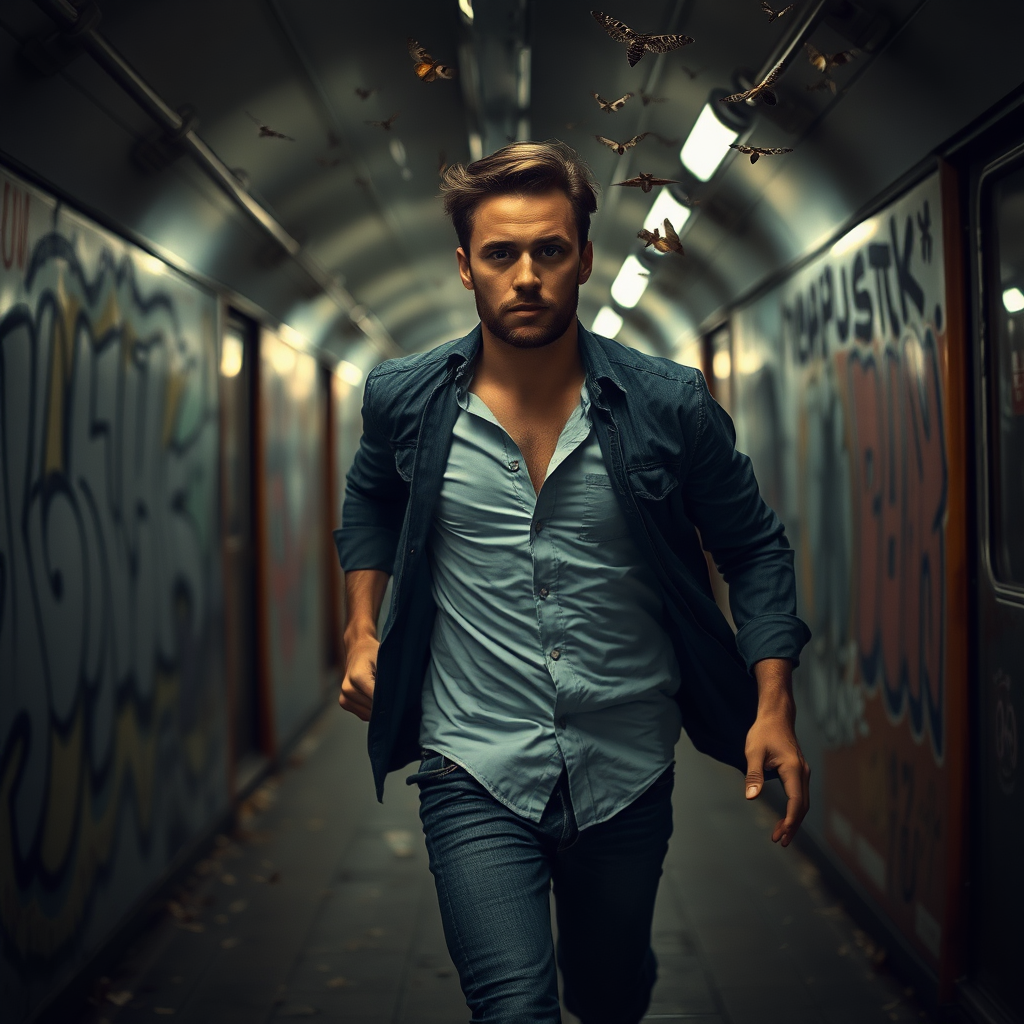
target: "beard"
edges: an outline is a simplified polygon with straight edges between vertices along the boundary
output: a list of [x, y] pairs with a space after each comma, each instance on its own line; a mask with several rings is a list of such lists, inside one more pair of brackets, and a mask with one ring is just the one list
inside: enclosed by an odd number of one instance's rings
[[510, 307], [530, 300], [524, 297], [515, 299], [496, 307], [486, 303], [479, 290], [474, 292], [477, 311], [483, 325], [497, 338], [513, 347], [523, 349], [541, 348], [554, 342], [564, 334], [575, 318], [578, 306], [579, 288], [577, 283], [571, 296], [561, 304], [548, 306], [530, 325], [516, 325], [515, 314], [509, 312]]

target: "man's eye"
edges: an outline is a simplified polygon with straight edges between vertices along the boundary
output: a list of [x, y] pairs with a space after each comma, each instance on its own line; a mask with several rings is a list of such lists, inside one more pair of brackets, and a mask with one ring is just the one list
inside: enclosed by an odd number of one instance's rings
[[509, 254], [507, 250], [492, 250], [487, 258], [496, 260], [501, 259], [507, 258]]
[[543, 256], [554, 257], [562, 252], [562, 248], [557, 245], [551, 245], [543, 247], [542, 251]]

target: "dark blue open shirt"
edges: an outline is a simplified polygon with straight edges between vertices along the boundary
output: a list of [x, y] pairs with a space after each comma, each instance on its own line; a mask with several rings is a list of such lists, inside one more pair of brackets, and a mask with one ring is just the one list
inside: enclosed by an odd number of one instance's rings
[[[797, 614], [793, 555], [778, 517], [761, 499], [749, 459], [736, 451], [733, 423], [711, 396], [697, 369], [643, 354], [578, 327], [579, 346], [592, 405], [593, 425], [612, 484], [638, 548], [649, 561], [663, 592], [672, 643], [684, 674], [677, 695], [683, 724], [696, 748], [745, 772], [744, 740], [757, 712], [757, 689], [750, 667], [765, 657], [797, 660], [811, 633]], [[384, 776], [418, 758], [422, 686], [429, 659], [434, 614], [427, 541], [458, 413], [455, 378], [480, 351], [480, 325], [470, 335], [428, 351], [380, 363], [366, 378], [363, 408], [363, 436], [347, 478], [342, 527], [333, 532], [343, 570], [376, 569], [394, 575], [391, 607], [381, 637], [368, 742], [378, 798], [382, 798]], [[738, 630], [735, 635], [714, 601], [701, 541], [711, 553], [730, 588], [730, 605]]]

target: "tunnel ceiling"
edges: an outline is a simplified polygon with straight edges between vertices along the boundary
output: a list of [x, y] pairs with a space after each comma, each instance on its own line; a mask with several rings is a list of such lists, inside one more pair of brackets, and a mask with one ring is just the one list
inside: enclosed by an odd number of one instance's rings
[[[172, 108], [196, 112], [196, 131], [317, 264], [380, 322], [398, 350], [415, 351], [462, 333], [476, 321], [473, 303], [455, 276], [454, 235], [436, 199], [440, 163], [465, 161], [515, 138], [563, 139], [584, 155], [603, 188], [594, 224], [595, 274], [581, 294], [581, 318], [590, 324], [626, 255], [639, 255], [651, 272], [650, 285], [635, 309], [626, 311], [621, 340], [667, 355], [759, 282], [828, 239], [886, 187], [1021, 82], [1013, 42], [1023, 26], [1020, 4], [980, 3], [970, 8], [938, 0], [807, 0], [771, 23], [756, 0], [650, 0], [641, 5], [602, 1], [610, 14], [645, 32], [686, 32], [695, 43], [663, 55], [646, 54], [635, 67], [590, 14], [590, 3], [495, 0], [353, 4], [327, 0], [149, 0], [100, 0], [100, 31]], [[54, 22], [30, 0], [8, 0], [0, 11], [0, 85], [8, 98], [0, 125], [0, 151], [94, 213], [231, 289], [339, 356], [361, 339], [345, 308], [329, 296], [185, 156], [163, 143], [164, 165], [140, 169], [138, 142], [161, 142], [155, 124], [93, 60], [64, 41], [67, 65], [46, 75], [28, 64], [24, 49], [53, 32]], [[745, 88], [792, 45], [774, 106], [740, 109], [750, 122], [740, 141], [795, 150], [755, 163], [732, 153], [706, 185], [689, 176], [678, 151], [712, 90]], [[609, 186], [640, 171], [682, 180], [681, 191], [701, 201], [682, 233], [685, 257], [644, 254], [636, 235], [656, 195]], [[821, 79], [797, 44], [805, 38], [827, 53], [857, 46], [859, 57], [832, 72], [838, 90], [810, 89]], [[410, 35], [458, 73], [453, 81], [420, 82], [405, 48]], [[621, 140], [644, 130], [653, 134], [620, 157], [593, 139], [596, 132]], [[590, 96], [593, 89], [608, 98], [635, 93], [620, 111], [606, 115]], [[263, 137], [251, 117], [294, 139]], [[388, 129], [369, 124], [398, 114]], [[644, 105], [642, 91], [664, 100]]]

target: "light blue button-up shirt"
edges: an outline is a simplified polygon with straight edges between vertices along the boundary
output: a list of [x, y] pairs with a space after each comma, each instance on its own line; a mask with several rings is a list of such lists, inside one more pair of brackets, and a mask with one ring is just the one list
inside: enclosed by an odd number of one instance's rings
[[563, 428], [538, 497], [520, 450], [483, 401], [468, 390], [468, 378], [458, 389], [459, 412], [428, 545], [436, 612], [422, 702], [421, 746], [443, 753], [466, 769], [499, 801], [530, 820], [538, 822], [564, 765], [579, 828], [606, 821], [642, 793], [671, 762], [680, 731], [680, 710], [672, 696], [679, 685], [679, 666], [663, 620], [662, 598], [657, 583], [629, 535], [591, 426], [589, 397], [584, 384], [580, 403]]

